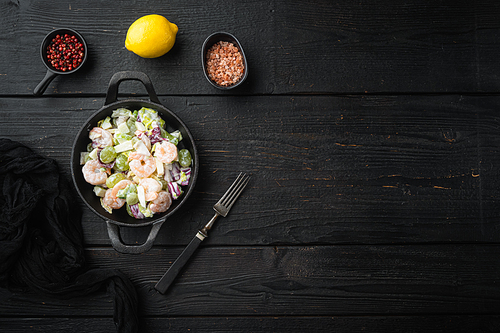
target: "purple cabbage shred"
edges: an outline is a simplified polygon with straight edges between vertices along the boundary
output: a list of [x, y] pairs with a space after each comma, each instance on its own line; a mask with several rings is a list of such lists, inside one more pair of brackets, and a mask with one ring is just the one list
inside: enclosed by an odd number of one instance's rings
[[166, 141], [166, 139], [161, 136], [161, 132], [160, 127], [156, 126], [155, 125], [148, 135], [149, 138], [151, 142], [151, 144], [154, 144], [158, 142]]
[[172, 177], [173, 181], [177, 181], [180, 179], [181, 175], [181, 171], [180, 167], [178, 163], [174, 162], [173, 164], [172, 162], [172, 168], [170, 171], [170, 173]]
[[180, 186], [176, 183], [175, 182], [172, 182], [168, 183], [168, 188], [170, 193], [172, 197], [172, 199], [177, 200], [182, 194], [182, 190]]
[[141, 212], [140, 211], [138, 202], [137, 204], [131, 205], [129, 206], [131, 211], [133, 215], [136, 219], [144, 219], [145, 217], [143, 213]]
[[190, 176], [191, 172], [191, 168], [189, 167], [184, 167], [186, 168], [181, 168], [181, 172], [183, 172], [186, 176], [186, 180], [182, 181], [180, 185], [185, 186], [189, 184]]

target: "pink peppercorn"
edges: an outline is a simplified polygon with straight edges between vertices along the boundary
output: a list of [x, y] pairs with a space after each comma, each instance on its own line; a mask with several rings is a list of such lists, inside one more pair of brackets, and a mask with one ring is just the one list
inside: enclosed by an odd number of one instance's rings
[[47, 48], [47, 59], [49, 64], [55, 69], [63, 72], [75, 69], [82, 63], [85, 52], [83, 44], [79, 41], [77, 37], [69, 34], [60, 35], [58, 34], [51, 41]]

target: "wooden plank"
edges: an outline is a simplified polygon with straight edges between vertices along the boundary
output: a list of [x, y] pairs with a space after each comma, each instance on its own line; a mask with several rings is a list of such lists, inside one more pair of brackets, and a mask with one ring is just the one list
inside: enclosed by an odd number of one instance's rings
[[[472, 331], [480, 333], [492, 332], [499, 327], [500, 317], [492, 315], [479, 316], [385, 316], [375, 317], [371, 316], [355, 317], [233, 317], [219, 318], [215, 317], [161, 318], [146, 318], [142, 320], [140, 330], [144, 333], [160, 332], [167, 329], [171, 332], [197, 332], [201, 331], [206, 332], [220, 333], [240, 331], [245, 327], [245, 331], [259, 333], [291, 333], [316, 332], [320, 333], [339, 332], [369, 331], [374, 333], [397, 332], [405, 333], [412, 332], [467, 333]], [[78, 333], [107, 333], [116, 331], [110, 318], [83, 319], [79, 318], [36, 318], [22, 319], [0, 318], [0, 324], [3, 333], [22, 333], [32, 330], [38, 332], [66, 333], [78, 327]]]
[[[216, 1], [209, 6], [193, 1], [135, 1], [132, 5], [126, 0], [106, 2], [96, 0], [76, 1], [17, 1], [3, 2], [0, 6], [0, 47], [4, 55], [0, 60], [0, 93], [6, 95], [31, 93], [46, 71], [39, 58], [39, 46], [44, 36], [54, 28], [64, 26], [76, 29], [84, 35], [89, 45], [89, 60], [87, 65], [74, 75], [56, 78], [47, 90], [47, 95], [74, 94], [104, 94], [110, 77], [117, 71], [138, 70], [149, 74], [159, 94], [217, 94], [222, 96], [241, 94], [420, 92], [446, 93], [455, 92], [498, 92], [499, 84], [496, 73], [500, 71], [497, 57], [500, 8], [495, 0], [478, 3], [469, 1], [454, 3], [450, 6], [441, 2], [416, 0], [399, 4], [388, 1], [300, 1], [281, 0], [248, 2]], [[218, 92], [206, 81], [202, 73], [200, 51], [203, 41], [210, 33], [225, 30], [236, 35], [242, 44], [249, 62], [249, 79], [241, 88], [230, 92]], [[176, 44], [168, 54], [158, 59], [143, 59], [125, 49], [124, 42], [128, 27], [137, 17], [155, 12], [161, 14], [180, 26]], [[137, 86], [125, 86], [124, 92], [137, 92]]]
[[[497, 315], [500, 304], [500, 291], [497, 285], [500, 268], [497, 264], [500, 249], [499, 245], [452, 245], [350, 246], [202, 247], [164, 296], [154, 290], [154, 285], [180, 253], [183, 248], [154, 249], [143, 255], [122, 255], [111, 249], [87, 249], [89, 267], [103, 267], [120, 269], [131, 278], [139, 294], [141, 317], [216, 316], [335, 316], [434, 315]], [[102, 291], [87, 297], [62, 301], [17, 292], [2, 297], [0, 312], [4, 317], [15, 316], [23, 317], [112, 316], [112, 301]]]
[[497, 66], [493, 63], [498, 46], [495, 36], [500, 26], [495, 18], [500, 12], [500, 8], [494, 0], [487, 3], [456, 2], [451, 6], [446, 3], [418, 1], [399, 3], [380, 1], [342, 1], [334, 3], [327, 1], [304, 1], [277, 3], [276, 10], [284, 14], [276, 17], [276, 47], [272, 57], [279, 61], [274, 72], [277, 79], [275, 92], [366, 92], [370, 93], [391, 92], [433, 92], [437, 93], [495, 91], [498, 84], [494, 73], [489, 70]]
[[115, 332], [116, 328], [113, 322], [112, 318], [88, 318], [86, 319], [80, 318], [0, 318], [0, 324], [3, 333], [19, 333], [31, 331], [38, 332], [49, 332], [56, 333], [71, 332], [77, 330], [82, 333], [93, 332], [97, 333], [102, 332]]
[[[496, 97], [440, 96], [288, 96], [262, 97], [221, 98], [215, 97], [166, 97], [161, 100], [182, 118], [195, 136], [200, 158], [200, 175], [191, 200], [163, 226], [157, 240], [156, 245], [185, 245], [199, 228], [211, 218], [213, 205], [240, 171], [252, 172], [253, 180], [227, 218], [219, 220], [206, 243], [213, 245], [229, 245], [377, 243], [466, 242], [498, 242], [498, 205], [500, 184], [496, 166], [500, 161], [497, 106], [499, 101]], [[102, 103], [102, 99], [85, 98], [73, 99], [25, 99], [9, 98], [2, 101], [0, 135], [25, 143], [39, 153], [56, 159], [60, 164], [63, 173], [69, 177], [69, 165], [72, 143], [80, 126]], [[89, 245], [110, 245], [103, 221], [82, 205], [86, 240]], [[126, 242], [135, 243], [144, 241], [150, 229], [126, 229], [122, 231]]]

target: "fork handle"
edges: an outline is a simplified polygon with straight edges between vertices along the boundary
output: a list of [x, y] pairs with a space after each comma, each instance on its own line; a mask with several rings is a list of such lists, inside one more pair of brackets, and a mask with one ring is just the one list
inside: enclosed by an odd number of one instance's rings
[[207, 236], [206, 234], [202, 233], [202, 231], [198, 231], [198, 232], [188, 245], [163, 276], [157, 283], [154, 288], [161, 293], [164, 294], [181, 270], [185, 265], [198, 247], [201, 243]]

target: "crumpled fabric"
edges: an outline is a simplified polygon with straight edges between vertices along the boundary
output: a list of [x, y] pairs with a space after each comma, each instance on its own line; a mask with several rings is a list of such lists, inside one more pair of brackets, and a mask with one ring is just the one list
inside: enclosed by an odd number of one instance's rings
[[108, 295], [113, 298], [114, 308], [113, 320], [119, 333], [132, 333], [138, 331], [137, 306], [138, 302], [136, 290], [128, 277], [118, 270], [101, 268], [86, 269], [83, 248], [83, 234], [81, 222], [81, 214], [78, 210], [78, 205], [73, 202], [73, 192], [65, 178], [60, 175], [57, 164], [54, 160], [40, 156], [27, 147], [10, 139], [0, 138], [0, 287], [15, 291], [28, 289], [44, 296], [66, 299], [90, 294], [106, 287]]

